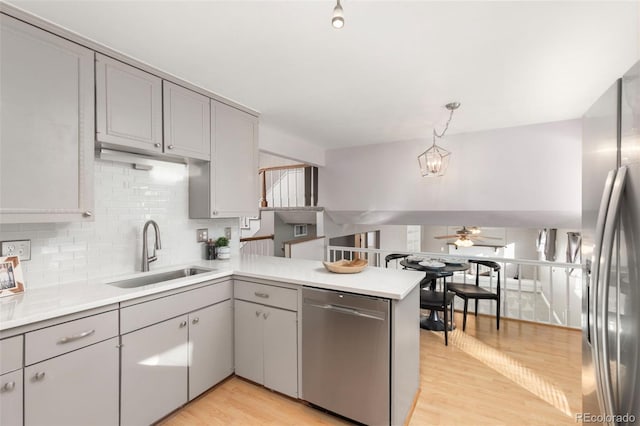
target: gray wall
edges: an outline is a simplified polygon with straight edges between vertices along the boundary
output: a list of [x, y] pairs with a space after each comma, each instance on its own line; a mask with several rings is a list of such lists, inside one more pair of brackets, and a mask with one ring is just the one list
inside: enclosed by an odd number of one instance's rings
[[[280, 257], [284, 257], [284, 253], [283, 242], [295, 239], [294, 234], [294, 225], [286, 223], [280, 218], [278, 214], [274, 214], [274, 256]], [[312, 237], [316, 236], [316, 224], [307, 224], [307, 235], [304, 237]]]

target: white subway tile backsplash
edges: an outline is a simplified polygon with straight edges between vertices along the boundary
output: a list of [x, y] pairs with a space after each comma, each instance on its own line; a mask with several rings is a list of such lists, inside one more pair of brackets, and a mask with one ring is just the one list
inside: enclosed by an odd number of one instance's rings
[[223, 236], [225, 227], [232, 227], [231, 249], [233, 253], [238, 254], [239, 238], [238, 219], [190, 220], [188, 216], [188, 175], [186, 166], [172, 163], [161, 164], [150, 171], [133, 170], [130, 166], [97, 159], [95, 169], [95, 222], [48, 224], [0, 224], [0, 240], [30, 239], [32, 244], [32, 256], [30, 261], [23, 262], [24, 272], [27, 289], [83, 280], [92, 280], [140, 271], [143, 224], [150, 219], [155, 220], [160, 227], [162, 250], [158, 251], [158, 261], [151, 264], [151, 269], [204, 258], [204, 244], [196, 242], [196, 228], [208, 228], [210, 239]]

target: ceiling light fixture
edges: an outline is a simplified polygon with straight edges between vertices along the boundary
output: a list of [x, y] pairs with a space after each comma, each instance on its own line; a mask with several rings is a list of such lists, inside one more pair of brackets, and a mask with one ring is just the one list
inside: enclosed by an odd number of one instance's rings
[[473, 241], [467, 238], [460, 237], [459, 239], [454, 242], [454, 244], [458, 247], [470, 247], [474, 245]]
[[344, 22], [343, 9], [340, 3], [340, 0], [337, 0], [337, 3], [333, 11], [332, 21], [331, 22], [333, 27], [337, 29], [341, 29], [344, 25]]
[[455, 110], [460, 107], [460, 102], [452, 102], [445, 105], [445, 108], [449, 110], [450, 114], [444, 129], [439, 135], [434, 126], [433, 133], [433, 145], [423, 153], [418, 156], [418, 159], [421, 171], [422, 177], [436, 177], [443, 176], [446, 172], [449, 162], [450, 152], [436, 145], [436, 138], [440, 139], [444, 136], [448, 128]]

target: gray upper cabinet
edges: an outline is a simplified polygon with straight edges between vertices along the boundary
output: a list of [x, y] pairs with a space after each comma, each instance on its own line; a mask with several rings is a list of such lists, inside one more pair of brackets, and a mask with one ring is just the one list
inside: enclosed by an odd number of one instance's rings
[[257, 215], [259, 198], [258, 191], [258, 118], [221, 103], [212, 101], [215, 105], [215, 145], [215, 151], [213, 160], [215, 176], [215, 203], [219, 211], [228, 215], [253, 216]]
[[153, 75], [103, 55], [96, 53], [96, 140], [103, 146], [107, 147], [122, 146], [130, 148], [134, 151], [147, 151], [162, 153], [162, 80]]
[[94, 52], [5, 15], [0, 15], [0, 102], [2, 106], [0, 116], [0, 223], [56, 222], [92, 219], [93, 201], [94, 115]]
[[259, 198], [258, 191], [258, 119], [254, 116], [211, 99], [211, 118], [212, 126], [211, 159], [210, 163], [190, 165], [189, 208], [191, 218], [206, 218], [252, 216], [257, 215]]
[[209, 98], [167, 81], [163, 81], [164, 135], [164, 152], [167, 154], [204, 160], [210, 160], [211, 138], [211, 130]]

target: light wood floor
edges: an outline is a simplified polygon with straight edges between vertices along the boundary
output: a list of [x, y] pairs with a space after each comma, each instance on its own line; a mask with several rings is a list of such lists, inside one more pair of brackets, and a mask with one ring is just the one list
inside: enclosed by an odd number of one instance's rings
[[[449, 335], [449, 346], [445, 346], [442, 333], [421, 330], [421, 391], [409, 426], [438, 425], [550, 425], [575, 424], [575, 413], [581, 411], [581, 336], [578, 331], [507, 320], [501, 321], [501, 331], [495, 331], [495, 318], [480, 316], [476, 321], [472, 314], [468, 319], [467, 331], [456, 330]], [[311, 408], [297, 401], [233, 376], [161, 422], [162, 426], [203, 425], [348, 425], [346, 421]], [[462, 325], [461, 314], [456, 313], [456, 324]]]

